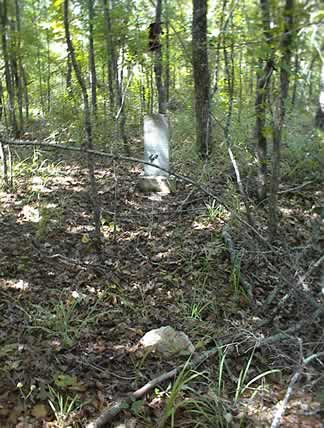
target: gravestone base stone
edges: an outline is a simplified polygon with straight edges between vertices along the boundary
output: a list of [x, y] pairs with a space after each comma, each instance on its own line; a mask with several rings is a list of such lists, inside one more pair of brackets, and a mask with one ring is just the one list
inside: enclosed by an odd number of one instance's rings
[[153, 114], [144, 116], [144, 160], [151, 165], [144, 164], [144, 175], [140, 177], [139, 186], [140, 190], [146, 193], [156, 192], [162, 194], [167, 194], [171, 191], [168, 178], [169, 176], [169, 129], [167, 117], [162, 114]]
[[139, 183], [139, 189], [143, 192], [145, 193], [156, 192], [163, 194], [167, 194], [171, 193], [171, 190], [169, 181], [166, 177], [148, 176], [141, 176]]

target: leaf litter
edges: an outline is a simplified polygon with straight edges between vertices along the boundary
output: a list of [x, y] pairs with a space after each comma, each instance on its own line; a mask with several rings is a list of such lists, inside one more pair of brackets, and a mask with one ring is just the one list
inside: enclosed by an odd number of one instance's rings
[[[97, 258], [91, 240], [92, 226], [91, 207], [87, 192], [87, 170], [70, 162], [61, 162], [59, 175], [47, 178], [46, 185], [35, 191], [25, 177], [17, 179], [17, 192], [10, 194], [1, 193], [0, 294], [0, 306], [2, 317], [0, 335], [1, 390], [0, 401], [0, 425], [6, 427], [31, 426], [35, 427], [82, 426], [99, 414], [118, 397], [137, 388], [164, 371], [168, 371], [177, 365], [176, 358], [165, 361], [153, 356], [137, 358], [132, 349], [147, 331], [167, 324], [185, 332], [202, 352], [215, 344], [219, 337], [244, 329], [252, 331], [256, 321], [262, 319], [262, 307], [270, 292], [281, 280], [274, 266], [282, 267], [281, 258], [286, 248], [281, 244], [282, 253], [267, 256], [256, 245], [249, 249], [252, 240], [247, 231], [235, 226], [236, 240], [241, 247], [240, 271], [249, 273], [249, 280], [254, 283], [257, 312], [250, 307], [240, 289], [234, 289], [233, 270], [220, 234], [229, 213], [213, 211], [209, 202], [202, 194], [192, 193], [192, 188], [178, 182], [175, 193], [156, 199], [139, 192], [136, 185], [137, 176], [126, 168], [118, 167], [118, 186], [109, 171], [101, 165], [97, 170], [102, 210], [102, 228], [105, 239], [102, 259]], [[265, 388], [260, 398], [245, 403], [246, 426], [269, 426], [275, 405], [283, 398], [288, 371], [286, 359], [280, 359], [273, 349], [265, 347], [258, 351], [252, 369], [256, 374], [270, 366], [283, 369], [284, 379], [273, 378], [270, 391]], [[317, 375], [316, 366], [305, 381], [305, 391], [298, 390], [288, 406], [282, 426], [322, 426], [320, 420], [322, 398], [312, 395], [309, 386]], [[124, 416], [140, 427], [156, 425], [167, 399], [168, 384], [165, 390], [155, 391], [144, 401], [123, 412]], [[282, 232], [293, 248], [303, 243], [310, 233], [304, 219], [305, 211], [292, 211], [296, 205], [296, 195], [284, 198], [288, 213]], [[297, 290], [282, 311], [275, 314], [274, 323], [282, 329], [302, 316], [307, 307], [296, 304]], [[230, 370], [236, 378], [244, 353], [231, 354]], [[179, 408], [177, 426], [188, 426], [188, 414]], [[312, 192], [303, 191], [303, 203], [310, 209], [313, 203]], [[215, 179], [211, 184], [220, 193], [226, 193], [225, 184]], [[216, 361], [208, 361], [203, 369], [213, 376]], [[233, 408], [233, 427], [242, 416]], [[323, 391], [323, 378], [318, 381], [316, 391]], [[313, 338], [315, 347], [320, 333], [314, 330]], [[286, 290], [282, 287], [278, 296], [284, 297]], [[309, 288], [317, 282], [311, 277]], [[208, 387], [200, 385], [202, 393]]]

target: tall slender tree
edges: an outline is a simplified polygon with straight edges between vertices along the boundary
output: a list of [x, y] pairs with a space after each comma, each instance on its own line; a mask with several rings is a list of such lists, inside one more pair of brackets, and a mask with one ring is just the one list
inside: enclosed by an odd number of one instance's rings
[[111, 0], [103, 0], [104, 20], [104, 26], [106, 46], [107, 75], [109, 96], [110, 111], [113, 116], [115, 113], [115, 84], [117, 79], [116, 75], [117, 71], [116, 69], [117, 65], [115, 48], [113, 39], [111, 19]]
[[85, 147], [87, 150], [87, 162], [89, 173], [91, 190], [90, 195], [93, 207], [95, 224], [95, 242], [99, 251], [101, 247], [101, 212], [99, 202], [95, 173], [94, 160], [92, 154], [88, 151], [93, 149], [92, 128], [91, 115], [91, 111], [90, 107], [87, 87], [84, 79], [82, 75], [81, 69], [77, 61], [73, 43], [72, 42], [70, 31], [69, 16], [69, 0], [64, 0], [64, 24], [65, 34], [68, 51], [77, 80], [81, 90], [83, 99], [84, 117]]
[[274, 50], [272, 46], [272, 39], [270, 9], [270, 5], [269, 0], [260, 0], [260, 5], [262, 16], [262, 25], [265, 42], [266, 59], [260, 57], [257, 74], [256, 95], [255, 105], [256, 119], [255, 133], [256, 139], [256, 157], [258, 165], [257, 186], [258, 199], [261, 201], [265, 199], [267, 192], [267, 154], [268, 150], [267, 145], [267, 137], [265, 133], [266, 121], [266, 115], [268, 108], [268, 102], [269, 98], [271, 77], [274, 69]]
[[89, 30], [89, 66], [90, 74], [89, 72], [90, 80], [91, 99], [92, 111], [95, 117], [96, 116], [97, 108], [97, 82], [96, 65], [95, 61], [94, 42], [93, 30], [94, 22], [94, 0], [88, 0], [88, 8]]
[[319, 93], [318, 106], [315, 118], [315, 124], [317, 128], [324, 131], [324, 57], [321, 57], [321, 62], [320, 83], [320, 88]]
[[[162, 53], [161, 44], [162, 43], [158, 42], [155, 47], [154, 52], [154, 68], [158, 98], [158, 110], [160, 114], [166, 114], [166, 95], [165, 88], [163, 80], [163, 74]], [[157, 32], [156, 37], [159, 38], [161, 33], [162, 19], [162, 0], [156, 0], [155, 27]]]
[[208, 61], [207, 34], [207, 0], [193, 0], [192, 40], [192, 60], [194, 84], [195, 102], [196, 130], [196, 143], [199, 154], [203, 158], [207, 158], [211, 152], [211, 135], [209, 111], [210, 109], [210, 85]]
[[8, 39], [9, 30], [8, 27], [8, 15], [7, 0], [2, 0], [0, 3], [1, 39], [2, 43], [2, 51], [4, 63], [5, 77], [7, 94], [8, 98], [8, 105], [10, 128], [14, 135], [17, 135], [18, 129], [16, 117], [15, 107], [14, 86], [14, 78], [11, 65], [9, 52]]
[[16, 20], [15, 31], [16, 36], [15, 39], [15, 48], [13, 53], [12, 51], [12, 64], [14, 64], [15, 76], [15, 80], [17, 91], [18, 114], [19, 120], [19, 134], [23, 129], [24, 125], [23, 108], [23, 81], [22, 74], [23, 66], [22, 62], [21, 41], [21, 27], [20, 8], [20, 4], [19, 0], [15, 0], [15, 22]]
[[279, 95], [277, 99], [277, 103], [274, 114], [273, 123], [273, 144], [272, 167], [271, 188], [269, 210], [269, 228], [271, 240], [276, 237], [278, 224], [278, 191], [280, 180], [281, 145], [282, 141], [282, 134], [286, 112], [286, 107], [288, 94], [290, 73], [289, 69], [291, 64], [293, 37], [294, 15], [295, 0], [286, 0], [283, 13], [284, 27], [281, 39], [281, 51], [280, 74], [280, 84]]

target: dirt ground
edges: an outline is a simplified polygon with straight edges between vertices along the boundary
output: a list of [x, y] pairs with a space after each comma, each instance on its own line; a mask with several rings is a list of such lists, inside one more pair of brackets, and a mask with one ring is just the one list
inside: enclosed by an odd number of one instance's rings
[[[105, 240], [100, 257], [96, 252], [91, 237], [93, 226], [86, 169], [66, 159], [59, 164], [48, 162], [30, 174], [20, 174], [15, 181], [15, 193], [0, 193], [0, 308], [1, 318], [0, 341], [0, 427], [83, 427], [116, 400], [183, 362], [183, 358], [162, 359], [157, 355], [138, 356], [135, 349], [140, 338], [149, 330], [168, 325], [185, 332], [194, 344], [198, 354], [223, 343], [225, 336], [228, 352], [228, 381], [224, 389], [224, 401], [232, 411], [229, 426], [268, 427], [285, 394], [292, 375], [302, 363], [302, 358], [323, 351], [323, 313], [312, 319], [317, 306], [324, 303], [320, 288], [320, 270], [315, 266], [301, 284], [300, 279], [319, 255], [307, 245], [311, 237], [311, 211], [316, 199], [316, 187], [284, 194], [280, 203], [284, 206], [280, 239], [272, 250], [266, 248], [227, 211], [191, 185], [177, 182], [175, 191], [169, 195], [143, 194], [137, 188], [140, 168], [121, 165], [98, 165], [97, 174], [102, 211], [102, 230]], [[281, 427], [322, 427], [324, 395], [323, 357], [304, 368], [290, 398]], [[151, 391], [138, 405], [121, 413], [120, 418], [137, 427], [155, 427], [165, 410], [170, 391], [170, 380]], [[271, 369], [281, 370], [259, 381], [260, 392], [252, 398], [247, 389], [238, 404], [233, 405], [233, 396], [240, 371], [248, 362], [255, 348], [248, 379]], [[206, 397], [210, 392], [210, 384], [218, 377], [219, 355], [207, 360], [198, 370], [205, 373], [204, 382], [193, 382], [193, 388]], [[235, 243], [242, 250], [238, 268], [233, 267], [221, 233], [226, 224], [230, 224]], [[198, 420], [179, 405], [174, 424], [178, 427], [195, 427]], [[209, 185], [213, 192], [227, 200], [228, 179], [215, 177]], [[240, 284], [240, 274], [253, 286], [254, 303], [250, 303]], [[263, 339], [288, 330], [285, 339], [262, 344]], [[264, 212], [256, 213], [258, 230], [263, 233]], [[186, 400], [192, 393], [184, 389], [176, 400]], [[271, 303], [268, 298], [275, 289], [277, 294]]]

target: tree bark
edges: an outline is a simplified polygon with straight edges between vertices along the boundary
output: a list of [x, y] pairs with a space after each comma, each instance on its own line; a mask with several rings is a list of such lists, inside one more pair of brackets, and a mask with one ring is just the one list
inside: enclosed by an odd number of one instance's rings
[[297, 96], [298, 78], [299, 68], [300, 70], [299, 57], [298, 51], [297, 48], [295, 53], [294, 70], [294, 81], [292, 91], [292, 96], [291, 103], [292, 107], [294, 107], [296, 103]]
[[112, 33], [111, 20], [111, 15], [110, 17], [111, 9], [111, 5], [110, 0], [103, 0], [104, 17], [105, 31], [106, 49], [107, 61], [107, 69], [108, 89], [109, 95], [110, 111], [113, 116], [115, 113], [115, 92], [114, 83], [116, 79], [115, 75], [118, 71], [113, 67], [117, 66], [115, 58], [116, 57], [115, 52]]
[[20, 8], [20, 4], [19, 0], [15, 0], [16, 25], [16, 31], [17, 35], [16, 40], [16, 45], [14, 55], [15, 56], [16, 74], [17, 100], [18, 104], [19, 124], [19, 133], [21, 133], [24, 127], [23, 104], [23, 93], [22, 68], [21, 43], [21, 31]]
[[[123, 96], [123, 69], [121, 69], [120, 76], [118, 72], [118, 56], [116, 50], [116, 41], [113, 36], [111, 18], [111, 12], [113, 5], [110, 0], [103, 0], [104, 14], [104, 27], [106, 43], [108, 85], [110, 108], [111, 113], [114, 118], [118, 135], [122, 139], [124, 151], [128, 156], [130, 153], [125, 127], [126, 123], [126, 114]], [[124, 57], [124, 40], [120, 40], [120, 49]], [[121, 66], [123, 68], [123, 60]]]
[[323, 58], [321, 66], [320, 81], [320, 91], [319, 98], [318, 107], [315, 118], [315, 126], [319, 129], [323, 131], [324, 131], [324, 58]]
[[73, 68], [70, 55], [69, 52], [66, 59], [67, 63], [66, 64], [66, 90], [68, 94], [69, 97], [71, 97], [72, 93], [72, 68]]
[[89, 30], [89, 59], [90, 79], [91, 101], [93, 115], [96, 116], [97, 108], [97, 83], [96, 66], [95, 61], [94, 44], [93, 33], [94, 11], [94, 0], [88, 0], [88, 8]]
[[29, 119], [29, 103], [28, 84], [27, 75], [24, 67], [21, 64], [21, 73], [23, 84], [23, 97], [25, 109], [25, 118], [27, 122]]
[[51, 109], [51, 65], [50, 46], [50, 36], [48, 28], [46, 31], [47, 56], [47, 72], [46, 81], [47, 89], [46, 87], [47, 107], [47, 114], [49, 114]]
[[291, 62], [293, 34], [294, 12], [295, 0], [286, 0], [284, 8], [284, 30], [281, 42], [281, 47], [282, 57], [280, 67], [280, 91], [274, 115], [273, 126], [273, 145], [272, 166], [271, 189], [269, 204], [269, 226], [270, 238], [273, 239], [276, 237], [278, 225], [278, 191], [280, 180], [280, 171], [281, 151], [282, 133], [286, 111], [286, 104], [288, 95], [289, 83], [289, 67]]
[[211, 144], [210, 121], [209, 115], [210, 105], [210, 93], [209, 72], [208, 61], [207, 38], [207, 0], [193, 0], [192, 42], [192, 57], [195, 99], [196, 133], [196, 143], [198, 151], [201, 157], [205, 159], [210, 155], [211, 149]]
[[224, 38], [224, 34], [229, 21], [227, 20], [224, 26], [225, 11], [227, 4], [227, 0], [223, 0], [219, 27], [220, 31], [216, 47], [216, 51], [215, 66], [214, 71], [212, 75], [212, 88], [211, 100], [216, 93], [218, 89], [218, 81], [220, 58], [221, 46]]
[[170, 98], [170, 85], [171, 81], [170, 72], [170, 27], [169, 22], [170, 18], [169, 7], [167, 0], [165, 0], [165, 10], [166, 32], [166, 50], [165, 71], [165, 85], [164, 83], [165, 91], [165, 99], [166, 105], [168, 105]]
[[[81, 73], [81, 69], [77, 61], [73, 44], [71, 39], [68, 14], [69, 6], [69, 0], [64, 0], [64, 24], [66, 41], [68, 50], [76, 77], [82, 93], [84, 110], [84, 118], [85, 146], [86, 150], [93, 150], [92, 131], [91, 114], [86, 84]], [[87, 161], [89, 173], [91, 190], [90, 195], [90, 200], [91, 198], [94, 213], [95, 229], [95, 241], [98, 251], [100, 251], [101, 237], [101, 214], [98, 197], [97, 186], [95, 176], [95, 170], [93, 156], [91, 153], [87, 152]]]
[[259, 70], [257, 74], [256, 95], [255, 103], [256, 123], [255, 127], [256, 143], [256, 157], [258, 166], [257, 181], [257, 192], [259, 201], [265, 200], [267, 193], [267, 138], [265, 134], [266, 118], [266, 114], [268, 106], [267, 101], [269, 98], [270, 86], [270, 82], [273, 71], [274, 64], [272, 42], [272, 35], [270, 25], [270, 6], [268, 0], [260, 0], [260, 4], [262, 15], [263, 33], [269, 53], [265, 63], [263, 58], [260, 58], [259, 63]]
[[16, 137], [17, 135], [17, 130], [18, 130], [16, 117], [14, 97], [14, 84], [11, 66], [10, 67], [10, 62], [8, 50], [8, 28], [7, 5], [7, 0], [3, 0], [0, 2], [1, 12], [1, 16], [2, 48], [2, 52], [4, 61], [5, 77], [8, 100], [9, 123], [11, 130]]
[[[157, 91], [158, 95], [158, 110], [160, 114], [166, 114], [166, 96], [165, 89], [162, 77], [163, 73], [162, 56], [161, 44], [159, 44], [154, 51], [155, 55], [154, 62], [154, 70], [155, 74]], [[162, 0], [157, 0], [156, 5], [155, 24], [159, 25], [159, 28], [161, 28], [162, 22]]]

